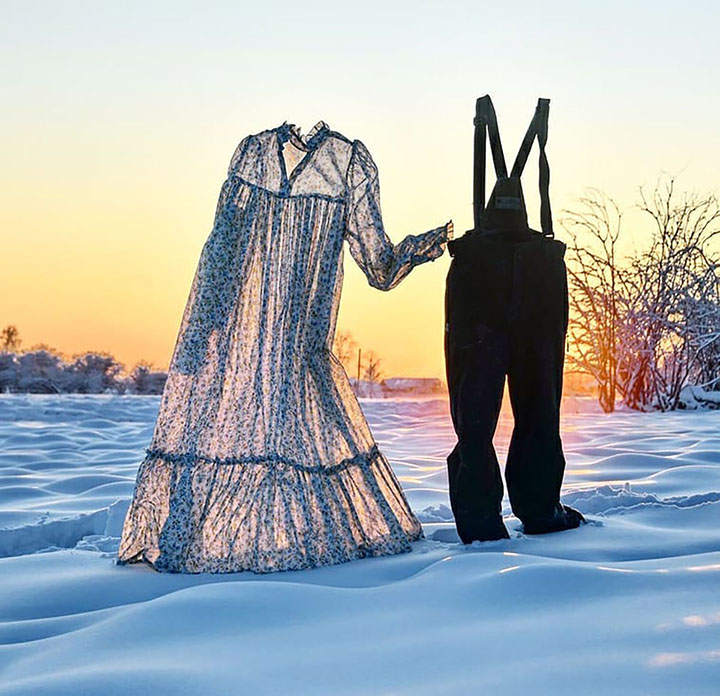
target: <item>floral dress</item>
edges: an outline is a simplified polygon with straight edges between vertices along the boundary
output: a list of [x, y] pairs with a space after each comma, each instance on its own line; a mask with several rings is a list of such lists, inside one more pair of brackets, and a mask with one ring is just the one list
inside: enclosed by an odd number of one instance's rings
[[[182, 572], [276, 571], [339, 563], [354, 559], [407, 551], [423, 533], [387, 460], [375, 442], [343, 367], [331, 350], [343, 278], [343, 241], [373, 287], [385, 290], [395, 287], [415, 266], [441, 256], [449, 232], [447, 224], [392, 244], [382, 226], [377, 166], [361, 140], [350, 140], [320, 120], [305, 138], [293, 123], [246, 136], [236, 148], [220, 193], [212, 229], [202, 250], [181, 322], [151, 442], [138, 471], [134, 493], [123, 528], [117, 563], [144, 561], [161, 571]], [[304, 154], [289, 175], [283, 154], [288, 140]]]

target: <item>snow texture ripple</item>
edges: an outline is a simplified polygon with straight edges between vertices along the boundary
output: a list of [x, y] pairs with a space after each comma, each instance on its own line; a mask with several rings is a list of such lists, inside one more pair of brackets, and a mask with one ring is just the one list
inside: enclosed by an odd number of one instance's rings
[[[114, 560], [137, 469], [152, 433], [160, 397], [0, 395], [0, 692], [5, 695], [160, 693], [165, 694], [458, 694], [462, 693], [543, 694], [715, 694], [720, 673], [720, 411], [640, 414], [623, 410], [607, 416], [585, 399], [565, 399], [561, 430], [568, 464], [562, 499], [587, 513], [590, 524], [562, 534], [528, 537], [504, 504], [511, 539], [465, 546], [458, 543], [448, 502], [445, 458], [455, 441], [445, 400], [360, 400], [372, 431], [399, 478], [427, 536], [410, 553], [297, 572], [178, 575], [159, 574], [143, 566], [116, 566]], [[495, 441], [503, 461], [513, 420], [505, 407]]]

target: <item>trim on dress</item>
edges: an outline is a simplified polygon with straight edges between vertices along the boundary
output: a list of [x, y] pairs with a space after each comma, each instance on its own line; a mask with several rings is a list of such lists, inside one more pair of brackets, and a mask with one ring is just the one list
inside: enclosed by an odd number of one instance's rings
[[220, 465], [241, 465], [245, 464], [260, 465], [271, 465], [278, 464], [288, 466], [303, 471], [313, 473], [335, 473], [354, 465], [367, 465], [376, 457], [381, 454], [376, 444], [367, 451], [342, 460], [336, 464], [330, 466], [316, 465], [304, 465], [294, 460], [275, 453], [268, 453], [260, 455], [248, 455], [241, 457], [222, 458], [205, 456], [191, 453], [172, 453], [160, 448], [146, 448], [147, 459], [163, 459], [169, 462], [190, 465], [197, 463], [208, 463]]

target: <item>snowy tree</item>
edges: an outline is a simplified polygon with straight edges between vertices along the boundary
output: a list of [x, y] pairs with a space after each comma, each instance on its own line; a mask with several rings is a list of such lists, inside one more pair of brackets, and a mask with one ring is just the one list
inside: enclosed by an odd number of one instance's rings
[[623, 391], [628, 405], [642, 408], [649, 405], [660, 410], [678, 409], [682, 388], [695, 376], [702, 372], [712, 381], [718, 376], [711, 377], [702, 364], [703, 359], [714, 360], [720, 339], [718, 331], [718, 308], [720, 304], [720, 257], [717, 244], [720, 233], [720, 204], [715, 196], [676, 191], [676, 180], [670, 177], [658, 182], [651, 194], [640, 189], [640, 208], [653, 222], [653, 235], [648, 249], [634, 258], [632, 264], [635, 292], [629, 314], [635, 325], [635, 355], [630, 354], [620, 371], [625, 383]]
[[571, 237], [567, 249], [567, 262], [570, 303], [570, 317], [568, 329], [569, 342], [568, 361], [574, 370], [590, 375], [597, 381], [599, 402], [604, 412], [612, 412], [615, 406], [616, 396], [620, 317], [625, 277], [618, 264], [617, 247], [621, 232], [623, 215], [615, 201], [596, 189], [589, 189], [587, 194], [579, 199], [576, 210], [566, 210], [562, 225]]
[[696, 322], [702, 331], [702, 337], [698, 342], [698, 349], [697, 362], [693, 371], [692, 383], [701, 389], [716, 390], [720, 387], [720, 307], [717, 303], [701, 302], [696, 308]]

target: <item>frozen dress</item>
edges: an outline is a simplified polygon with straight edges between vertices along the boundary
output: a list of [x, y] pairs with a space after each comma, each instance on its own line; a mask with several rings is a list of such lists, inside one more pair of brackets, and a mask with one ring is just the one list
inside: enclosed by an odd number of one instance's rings
[[[442, 255], [448, 233], [447, 224], [392, 244], [382, 226], [377, 166], [361, 140], [350, 140], [320, 120], [305, 138], [294, 124], [288, 123], [245, 137], [234, 151], [219, 197], [213, 227], [202, 249], [181, 322], [151, 442], [139, 467], [133, 497], [124, 522], [117, 563], [144, 561], [159, 571], [186, 572], [278, 571], [339, 563], [359, 558], [404, 552], [423, 534], [388, 461], [377, 446], [342, 365], [331, 351], [343, 278], [343, 241], [373, 287], [385, 290], [395, 287], [414, 267]], [[288, 175], [283, 154], [288, 139], [305, 154]]]

